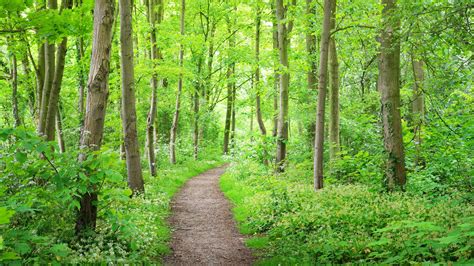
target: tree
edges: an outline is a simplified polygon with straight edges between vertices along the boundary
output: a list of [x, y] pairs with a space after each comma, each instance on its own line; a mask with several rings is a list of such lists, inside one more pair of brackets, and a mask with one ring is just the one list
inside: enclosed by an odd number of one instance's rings
[[141, 168], [137, 126], [137, 121], [136, 108], [134, 71], [133, 54], [133, 29], [132, 27], [131, 0], [119, 0], [120, 10], [120, 31], [121, 53], [121, 70], [122, 92], [122, 123], [126, 156], [126, 164], [128, 180], [128, 184], [134, 193], [144, 193], [144, 185]]
[[[79, 157], [79, 161], [84, 161], [87, 157], [89, 152], [99, 150], [102, 143], [103, 131], [107, 104], [108, 92], [108, 81], [110, 66], [110, 55], [114, 18], [115, 0], [96, 0], [94, 7], [94, 23], [91, 61], [88, 82], [88, 90], [86, 102], [86, 111], [84, 121], [84, 129], [81, 133], [80, 145], [82, 152]], [[76, 233], [78, 234], [88, 229], [94, 229], [96, 225], [97, 213], [97, 207], [96, 202], [98, 198], [96, 188], [93, 186], [88, 188], [88, 192], [82, 195], [80, 201], [80, 207], [76, 221]]]
[[256, 99], [256, 112], [258, 125], [262, 135], [266, 136], [266, 130], [262, 115], [261, 106], [261, 98], [260, 69], [260, 36], [261, 16], [261, 12], [260, 3], [257, 1], [256, 6], [255, 31], [255, 58], [256, 62], [255, 77]]
[[330, 37], [331, 11], [335, 4], [335, 0], [324, 0], [324, 16], [322, 28], [320, 54], [319, 70], [318, 93], [317, 111], [316, 122], [315, 137], [314, 160], [314, 189], [318, 190], [323, 188], [323, 160], [324, 138], [324, 128], [325, 108], [327, 84], [328, 57], [329, 41]]
[[150, 58], [152, 61], [153, 71], [152, 76], [150, 81], [152, 90], [152, 93], [150, 103], [150, 108], [147, 117], [147, 133], [146, 137], [147, 145], [146, 144], [149, 164], [150, 173], [152, 176], [156, 176], [156, 169], [155, 146], [155, 127], [157, 112], [157, 99], [158, 81], [157, 74], [155, 69], [160, 55], [160, 51], [158, 50], [156, 38], [156, 23], [160, 24], [162, 20], [163, 12], [163, 0], [158, 0], [158, 4], [156, 2], [157, 0], [148, 0], [148, 20], [151, 26], [150, 37], [151, 48], [150, 51]]
[[424, 121], [424, 100], [423, 85], [425, 77], [424, 76], [424, 61], [420, 58], [416, 58], [412, 54], [412, 63], [414, 82], [413, 89], [412, 108], [413, 116], [414, 136], [415, 134], [414, 140], [416, 153], [415, 156], [415, 165], [422, 165], [424, 160], [421, 155], [422, 132], [422, 128]]
[[[276, 14], [278, 29], [278, 36], [279, 56], [281, 67], [283, 68], [279, 76], [279, 111], [277, 132], [276, 169], [277, 172], [283, 172], [285, 168], [286, 146], [288, 139], [288, 104], [289, 74], [288, 52], [289, 40], [288, 34], [291, 32], [293, 25], [292, 20], [288, 21], [287, 14], [286, 15], [288, 6], [284, 5], [283, 0], [276, 0]], [[293, 0], [293, 5], [295, 4]]]
[[[175, 109], [173, 120], [170, 132], [170, 164], [176, 164], [176, 140], [179, 120], [180, 106], [181, 102], [181, 98], [183, 83], [183, 76], [182, 72], [184, 57], [184, 46], [182, 40], [180, 44], [179, 57], [179, 67], [181, 68], [178, 81], [178, 88], [176, 96], [176, 100]], [[184, 25], [185, 21], [184, 19], [185, 11], [185, 0], [181, 0], [181, 5], [180, 28], [180, 33], [183, 38], [185, 33]]]
[[[329, 150], [330, 160], [333, 161], [337, 158], [338, 153], [340, 152], [339, 129], [339, 67], [336, 43], [335, 34], [331, 33], [330, 37], [329, 46], [329, 86], [330, 90], [329, 99], [329, 107], [330, 111], [329, 122]], [[331, 13], [331, 31], [335, 31], [336, 17], [336, 1], [334, 1], [333, 6]]]
[[382, 13], [383, 21], [383, 28], [380, 37], [379, 70], [378, 89], [381, 95], [382, 117], [384, 144], [386, 155], [386, 159], [385, 180], [387, 189], [391, 191], [404, 188], [406, 181], [405, 161], [404, 154], [400, 108], [400, 89], [399, 85], [400, 75], [400, 42], [398, 34], [398, 30], [400, 22], [395, 10], [397, 10], [395, 0], [382, 0], [383, 9]]

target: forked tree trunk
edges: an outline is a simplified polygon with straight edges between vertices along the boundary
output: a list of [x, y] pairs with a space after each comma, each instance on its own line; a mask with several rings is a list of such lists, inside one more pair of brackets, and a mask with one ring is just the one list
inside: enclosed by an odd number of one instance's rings
[[[175, 111], [171, 128], [170, 133], [170, 164], [176, 164], [176, 141], [179, 119], [180, 107], [181, 97], [183, 82], [183, 76], [182, 72], [179, 75], [178, 85], [178, 89], [176, 97]], [[185, 4], [185, 0], [181, 0], [181, 6], [180, 29], [180, 33], [183, 38], [184, 35], [184, 28]], [[179, 65], [181, 72], [183, 67], [184, 53], [184, 46], [182, 42], [180, 43], [179, 60]]]
[[422, 133], [422, 127], [424, 123], [424, 117], [425, 113], [424, 106], [424, 95], [423, 91], [424, 75], [424, 64], [423, 60], [414, 58], [412, 57], [412, 61], [414, 80], [412, 105], [414, 132], [415, 137], [414, 137], [416, 157], [415, 158], [415, 165], [421, 165], [425, 162], [421, 155]]
[[134, 193], [144, 193], [144, 185], [140, 160], [139, 144], [138, 139], [137, 124], [136, 105], [133, 54], [133, 35], [131, 5], [131, 0], [119, 0], [120, 16], [121, 68], [122, 90], [122, 123], [126, 155], [126, 164], [128, 180], [128, 185]]
[[[339, 128], [339, 67], [338, 60], [336, 43], [334, 35], [330, 36], [329, 49], [329, 86], [330, 90], [329, 99], [329, 107], [330, 111], [329, 122], [329, 149], [330, 160], [333, 161], [337, 158], [338, 154], [340, 151]], [[335, 2], [333, 8], [331, 12], [331, 30], [335, 30], [336, 8]]]
[[[78, 159], [82, 161], [86, 159], [90, 151], [99, 150], [101, 145], [102, 140], [108, 94], [108, 81], [110, 66], [110, 56], [112, 36], [112, 30], [114, 19], [114, 10], [115, 0], [96, 0], [94, 8], [94, 25], [92, 42], [92, 51], [88, 82], [88, 90], [86, 104], [86, 110], [84, 122], [84, 129], [81, 134], [80, 148], [83, 150]], [[90, 229], [95, 230], [97, 214], [97, 192], [95, 187], [91, 186], [85, 194], [81, 195], [80, 206], [75, 227], [77, 235], [85, 230]]]
[[321, 38], [320, 57], [319, 69], [318, 92], [317, 112], [316, 121], [315, 137], [314, 160], [314, 189], [318, 190], [323, 188], [323, 165], [324, 131], [324, 124], [325, 108], [327, 84], [328, 54], [330, 31], [331, 10], [335, 4], [335, 0], [324, 0], [324, 15]]
[[378, 89], [381, 94], [382, 116], [384, 142], [384, 146], [386, 153], [386, 160], [385, 179], [387, 190], [392, 191], [400, 189], [403, 190], [406, 182], [406, 174], [405, 167], [400, 108], [400, 90], [399, 86], [400, 72], [400, 51], [399, 36], [397, 36], [399, 24], [399, 20], [395, 16], [396, 7], [395, 0], [382, 0], [383, 9], [382, 13], [383, 23], [383, 27], [380, 38], [379, 70]]

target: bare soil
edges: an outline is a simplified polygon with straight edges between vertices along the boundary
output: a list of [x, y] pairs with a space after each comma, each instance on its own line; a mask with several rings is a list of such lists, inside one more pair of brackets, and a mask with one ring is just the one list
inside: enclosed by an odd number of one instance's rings
[[222, 166], [208, 171], [193, 178], [186, 183], [180, 192], [177, 193], [172, 202], [172, 215], [170, 219], [170, 223], [173, 231], [171, 244], [172, 254], [166, 257], [164, 261], [164, 265], [251, 265], [254, 259], [249, 249], [244, 246], [244, 238], [238, 231], [231, 212], [231, 206], [219, 188], [219, 177], [224, 173], [226, 166]]

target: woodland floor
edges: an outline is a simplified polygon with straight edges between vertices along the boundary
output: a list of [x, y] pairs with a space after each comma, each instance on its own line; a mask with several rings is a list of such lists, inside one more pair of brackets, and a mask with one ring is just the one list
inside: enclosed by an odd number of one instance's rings
[[166, 257], [164, 263], [166, 265], [250, 265], [253, 261], [253, 257], [249, 249], [244, 246], [244, 238], [238, 231], [231, 212], [231, 206], [219, 188], [219, 178], [224, 173], [226, 166], [216, 168], [212, 169], [193, 178], [186, 183], [179, 193], [177, 193], [172, 202], [172, 215], [170, 219], [170, 223], [173, 231], [171, 244], [172, 254]]

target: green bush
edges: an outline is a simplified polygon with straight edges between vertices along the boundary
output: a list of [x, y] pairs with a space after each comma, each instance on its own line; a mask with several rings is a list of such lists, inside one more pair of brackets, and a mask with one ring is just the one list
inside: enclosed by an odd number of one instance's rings
[[268, 238], [267, 255], [271, 262], [300, 263], [345, 263], [349, 262], [366, 263], [406, 263], [430, 261], [444, 262], [451, 261], [467, 261], [473, 256], [472, 235], [474, 208], [461, 195], [445, 197], [434, 202], [430, 198], [408, 193], [380, 193], [365, 185], [331, 185], [315, 193], [310, 184], [290, 178], [285, 175], [274, 176], [261, 170], [245, 176], [237, 170], [244, 168], [254, 168], [251, 164], [246, 167], [241, 165], [233, 167], [221, 180], [222, 189], [235, 205], [234, 212], [241, 226], [246, 229], [246, 233], [257, 234], [265, 234]]

